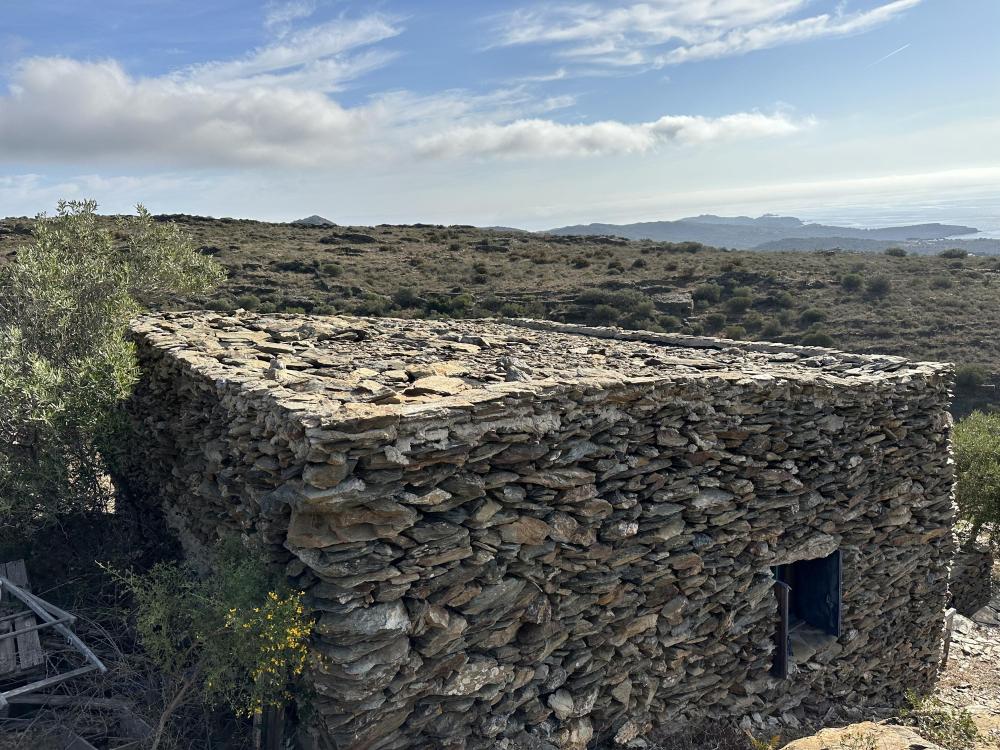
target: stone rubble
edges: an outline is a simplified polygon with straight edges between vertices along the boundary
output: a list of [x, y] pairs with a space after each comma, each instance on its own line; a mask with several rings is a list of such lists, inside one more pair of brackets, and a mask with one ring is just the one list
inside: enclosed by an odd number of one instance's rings
[[[122, 480], [136, 495], [157, 498], [193, 558], [221, 536], [236, 532], [259, 545], [303, 592], [318, 618], [307, 681], [313, 717], [300, 738], [302, 748], [500, 748], [521, 737], [566, 750], [637, 738], [652, 727], [711, 717], [822, 715], [834, 704], [890, 703], [931, 684], [939, 667], [954, 515], [950, 456], [949, 366], [818, 349], [522, 321], [418, 321], [198, 312], [149, 315], [132, 326], [143, 374], [130, 408], [134, 425], [132, 466]], [[770, 676], [776, 621], [771, 565], [829, 554], [839, 548], [843, 556], [842, 636], [796, 667], [788, 681]]]
[[1000, 591], [996, 591], [992, 599], [969, 617], [958, 614], [954, 615], [952, 635], [945, 668], [940, 677], [936, 693], [943, 701], [955, 707], [980, 706], [1000, 717]]

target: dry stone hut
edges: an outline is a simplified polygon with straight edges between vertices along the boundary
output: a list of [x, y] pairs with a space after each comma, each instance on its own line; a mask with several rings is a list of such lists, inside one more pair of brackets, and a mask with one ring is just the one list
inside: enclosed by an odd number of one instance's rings
[[509, 746], [526, 735], [565, 749], [628, 741], [650, 725], [676, 726], [700, 717], [826, 712], [834, 704], [884, 704], [933, 681], [940, 658], [953, 518], [948, 367], [825, 350], [518, 321], [429, 321], [181, 313], [147, 317], [133, 326], [144, 376], [131, 406], [136, 427], [134, 487], [160, 499], [191, 555], [232, 531], [258, 542], [306, 595], [318, 618], [309, 673], [314, 719], [301, 732], [301, 746], [317, 748], [483, 748]]

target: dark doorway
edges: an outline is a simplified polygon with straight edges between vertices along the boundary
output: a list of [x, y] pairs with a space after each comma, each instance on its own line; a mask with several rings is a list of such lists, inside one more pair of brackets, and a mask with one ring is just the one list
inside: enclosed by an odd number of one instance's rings
[[775, 566], [772, 570], [775, 578], [775, 594], [777, 598], [779, 620], [776, 632], [776, 651], [771, 673], [783, 678], [788, 676], [789, 665], [796, 657], [793, 634], [827, 635], [837, 639], [841, 633], [841, 595], [842, 581], [841, 554], [839, 550], [826, 557]]

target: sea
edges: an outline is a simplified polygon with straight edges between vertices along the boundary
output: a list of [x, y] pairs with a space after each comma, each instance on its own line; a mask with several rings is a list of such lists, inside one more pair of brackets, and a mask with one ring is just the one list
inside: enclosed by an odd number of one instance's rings
[[1000, 195], [990, 195], [981, 197], [944, 200], [929, 200], [888, 206], [884, 205], [868, 205], [856, 203], [833, 205], [821, 209], [805, 210], [797, 214], [803, 220], [837, 225], [859, 227], [881, 227], [928, 223], [953, 224], [974, 227], [980, 231], [975, 234], [964, 234], [955, 237], [963, 239], [1000, 239]]

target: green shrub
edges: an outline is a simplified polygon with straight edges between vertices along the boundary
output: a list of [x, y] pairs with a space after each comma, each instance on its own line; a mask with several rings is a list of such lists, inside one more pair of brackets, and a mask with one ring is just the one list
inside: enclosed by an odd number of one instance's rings
[[987, 414], [976, 411], [954, 425], [953, 441], [957, 476], [956, 497], [961, 518], [972, 525], [972, 539], [976, 539], [981, 532], [986, 532], [993, 546], [1000, 549], [1000, 414]]
[[618, 319], [619, 314], [617, 309], [607, 304], [599, 304], [589, 310], [587, 317], [590, 324], [605, 326], [614, 324]]
[[765, 300], [766, 304], [778, 308], [786, 309], [794, 307], [796, 303], [795, 297], [788, 291], [772, 292]]
[[929, 286], [934, 289], [947, 289], [953, 287], [953, 282], [951, 278], [947, 276], [941, 275], [932, 278], [929, 283]]
[[912, 689], [906, 695], [909, 706], [900, 712], [900, 717], [915, 727], [920, 736], [950, 750], [975, 750], [980, 734], [971, 714], [967, 709], [952, 707], [933, 697], [918, 697]]
[[167, 707], [150, 742], [151, 749], [159, 747], [173, 715], [183, 706], [196, 702], [212, 706], [227, 706], [240, 715], [248, 717], [265, 706], [285, 704], [291, 697], [287, 689], [307, 664], [309, 637], [314, 623], [304, 612], [301, 592], [290, 591], [279, 576], [270, 574], [261, 562], [235, 542], [222, 545], [215, 551], [211, 576], [199, 577], [193, 569], [163, 562], [145, 574], [111, 572], [132, 594], [136, 612], [136, 628], [143, 648], [160, 669], [166, 683]]
[[22, 537], [56, 520], [62, 514], [110, 508], [113, 489], [106, 480], [125, 443], [125, 425], [118, 408], [129, 395], [139, 373], [134, 348], [125, 338], [128, 322], [140, 311], [181, 294], [203, 294], [225, 278], [217, 262], [197, 252], [193, 243], [174, 224], [155, 221], [141, 205], [136, 216], [102, 221], [94, 201], [60, 202], [56, 216], [39, 218], [32, 238], [1, 271], [0, 282], [0, 445], [0, 534], [12, 532]]
[[236, 299], [236, 306], [250, 311], [255, 311], [260, 307], [261, 301], [256, 295], [249, 294], [245, 295], [242, 295]]
[[329, 262], [321, 264], [320, 269], [321, 273], [328, 276], [337, 277], [343, 274], [343, 268], [340, 264], [333, 262]]
[[760, 333], [761, 337], [768, 339], [773, 339], [782, 335], [784, 329], [780, 322], [774, 319], [770, 319], [762, 326]]
[[814, 308], [808, 308], [802, 312], [799, 319], [801, 324], [807, 327], [826, 319], [826, 313], [820, 309], [812, 307]]
[[590, 261], [582, 257], [577, 257], [572, 262], [572, 266], [577, 269], [583, 269], [588, 267], [591, 265]]
[[400, 287], [392, 296], [392, 300], [398, 307], [405, 308], [417, 307], [422, 305], [422, 301], [414, 288], [406, 287]]
[[748, 332], [757, 332], [764, 326], [764, 320], [763, 316], [756, 312], [752, 312], [743, 319], [742, 324]]
[[640, 328], [639, 321], [649, 321], [655, 323], [654, 319], [657, 317], [655, 306], [651, 300], [646, 299], [635, 304], [631, 307], [624, 323], [627, 327]]
[[958, 248], [952, 248], [941, 251], [939, 257], [950, 259], [963, 259], [969, 256], [968, 251]]
[[663, 328], [666, 331], [676, 331], [680, 329], [683, 324], [680, 318], [670, 315], [661, 315], [658, 319], [659, 326]]
[[864, 282], [861, 275], [855, 273], [852, 273], [842, 276], [840, 283], [843, 289], [847, 291], [857, 291], [862, 288]]
[[616, 312], [616, 317], [651, 317], [655, 309], [649, 297], [641, 292], [631, 290], [617, 291], [608, 291], [600, 289], [589, 289], [579, 294], [576, 299], [577, 304], [584, 307], [603, 305], [612, 307]]
[[461, 249], [461, 245], [457, 242], [453, 242], [449, 244], [449, 250], [454, 252], [462, 250]]
[[983, 385], [987, 378], [988, 373], [985, 368], [977, 365], [965, 364], [956, 366], [955, 375], [955, 385], [957, 392], [966, 393], [972, 392]]
[[648, 262], [642, 258], [636, 258], [630, 266], [634, 269], [640, 269], [648, 267]]
[[707, 332], [714, 333], [720, 331], [726, 324], [726, 316], [720, 313], [712, 313], [705, 316], [702, 322], [704, 328]]
[[891, 287], [891, 282], [889, 278], [885, 276], [880, 275], [870, 278], [866, 284], [866, 292], [870, 297], [877, 298], [881, 298], [889, 294]]
[[697, 286], [692, 293], [693, 300], [697, 302], [700, 301], [714, 304], [720, 301], [722, 293], [722, 286], [712, 283], [708, 283]]
[[819, 331], [811, 331], [802, 336], [799, 341], [800, 345], [807, 346], [813, 346], [830, 348], [835, 345], [834, 339], [826, 333]]
[[725, 307], [728, 312], [732, 314], [735, 314], [744, 312], [750, 308], [753, 301], [749, 296], [736, 296], [729, 298], [726, 302]]
[[884, 250], [884, 254], [888, 256], [895, 257], [904, 257], [908, 254], [905, 249], [898, 247], [891, 247]]
[[730, 325], [725, 327], [723, 334], [724, 338], [739, 340], [746, 338], [746, 330], [744, 326], [740, 325]]

